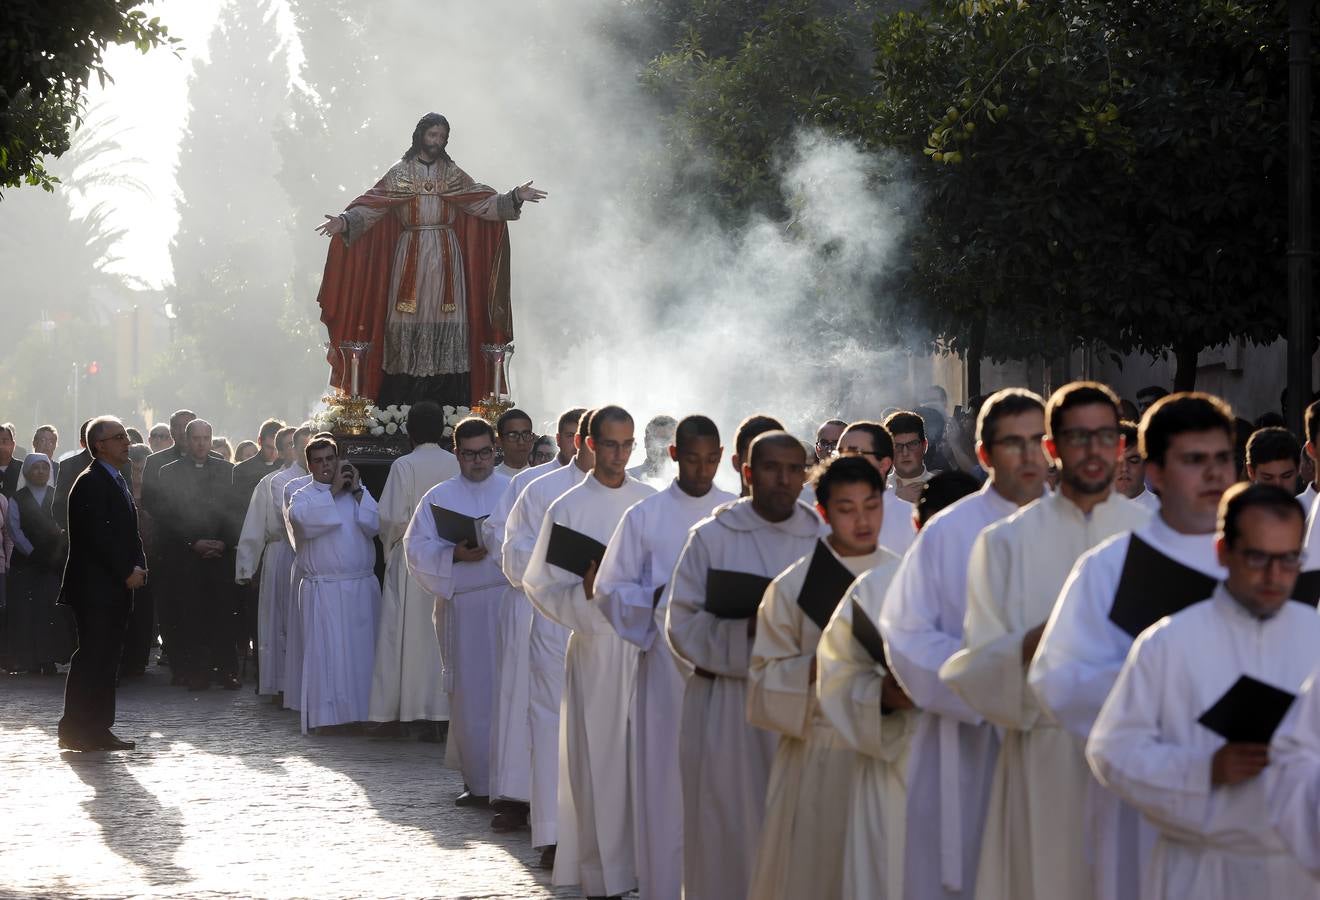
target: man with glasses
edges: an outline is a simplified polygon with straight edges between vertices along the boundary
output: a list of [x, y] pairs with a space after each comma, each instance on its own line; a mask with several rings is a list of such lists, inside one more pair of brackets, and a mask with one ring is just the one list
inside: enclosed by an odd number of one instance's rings
[[[549, 505], [522, 582], [536, 610], [570, 631], [565, 658], [563, 720], [563, 770], [569, 781], [558, 789], [572, 798], [560, 807], [573, 813], [557, 823], [564, 834], [555, 862], [553, 883], [580, 885], [586, 897], [616, 896], [636, 887], [627, 744], [627, 724], [637, 664], [637, 649], [617, 635], [595, 600], [595, 580], [606, 546], [628, 507], [656, 493], [652, 487], [627, 476], [626, 467], [635, 445], [633, 418], [619, 406], [603, 406], [590, 413], [588, 443], [595, 459], [591, 474]], [[577, 550], [560, 554], [556, 547], [577, 544]]]
[[814, 448], [815, 452], [815, 461], [821, 463], [828, 462], [834, 455], [841, 436], [849, 424], [840, 419], [832, 418], [821, 424], [816, 432]]
[[402, 541], [411, 575], [444, 606], [444, 662], [453, 679], [450, 697], [450, 739], [456, 745], [466, 793], [473, 799], [490, 797], [489, 768], [495, 658], [497, 653], [497, 606], [507, 581], [481, 540], [480, 522], [474, 521], [473, 537], [458, 542], [440, 532], [438, 520], [456, 515], [479, 521], [493, 511], [509, 481], [495, 470], [495, 431], [487, 421], [471, 416], [453, 428], [454, 451], [460, 470], [458, 475], [430, 488], [420, 500]]
[[[1219, 510], [1217, 553], [1227, 575], [1211, 588], [1211, 598], [1161, 620], [1138, 637], [1093, 727], [1086, 751], [1092, 769], [1105, 785], [1142, 812], [1159, 833], [1142, 875], [1141, 896], [1153, 900], [1194, 897], [1209, 900], [1249, 897], [1315, 898], [1320, 887], [1290, 853], [1270, 817], [1269, 796], [1277, 768], [1269, 742], [1300, 688], [1315, 668], [1320, 638], [1320, 619], [1312, 607], [1292, 600], [1302, 547], [1303, 512], [1291, 493], [1277, 486], [1237, 484], [1225, 491]], [[1282, 804], [1292, 815], [1275, 813], [1276, 821], [1315, 816], [1314, 793], [1298, 789]]]
[[[863, 420], [849, 424], [839, 438], [835, 452], [836, 456], [853, 456], [863, 458], [878, 471], [883, 479], [889, 477], [893, 463], [893, 441], [888, 431], [880, 423]], [[913, 543], [916, 535], [913, 519], [913, 504], [901, 498], [893, 490], [887, 489], [880, 494], [884, 512], [879, 544], [901, 557]]]
[[638, 480], [651, 483], [658, 488], [663, 488], [673, 476], [673, 464], [669, 454], [669, 448], [673, 445], [677, 419], [664, 413], [653, 417], [646, 425], [643, 438], [644, 460], [638, 465], [628, 469], [628, 475]]
[[915, 728], [907, 773], [906, 840], [904, 855], [904, 898], [911, 900], [950, 900], [974, 896], [982, 830], [999, 743], [995, 728], [939, 679], [940, 667], [961, 648], [967, 600], [968, 564], [974, 542], [983, 529], [1038, 499], [1044, 491], [1044, 403], [1038, 395], [1021, 389], [1002, 389], [981, 405], [976, 427], [978, 460], [990, 475], [981, 491], [956, 503], [927, 521], [901, 564], [880, 610], [880, 628], [896, 678], [922, 713]]
[[885, 417], [883, 424], [892, 437], [894, 446], [894, 468], [889, 479], [889, 487], [908, 503], [913, 503], [919, 495], [920, 488], [934, 473], [926, 469], [925, 460], [928, 447], [925, 422], [917, 412], [900, 410]]
[[[517, 830], [529, 826], [531, 791], [531, 734], [529, 720], [530, 660], [530, 635], [533, 618], [532, 606], [519, 585], [511, 583], [503, 590], [499, 603], [496, 684], [493, 697], [490, 773], [491, 803], [497, 811], [490, 824], [498, 832]], [[585, 409], [576, 407], [563, 412], [557, 421], [556, 434], [542, 437], [557, 445], [558, 453], [540, 462], [529, 458], [529, 465], [512, 477], [490, 517], [482, 524], [485, 544], [492, 560], [504, 569], [503, 548], [510, 515], [523, 490], [534, 481], [569, 464], [573, 459], [575, 433]]]
[[500, 415], [495, 426], [497, 448], [502, 456], [502, 461], [495, 471], [510, 480], [521, 471], [527, 468], [531, 451], [536, 438], [531, 417], [519, 408], [512, 408]]
[[445, 418], [439, 403], [422, 401], [410, 407], [406, 422], [413, 451], [393, 461], [380, 500], [380, 537], [386, 565], [368, 717], [372, 722], [449, 722], [450, 706], [443, 675], [444, 663], [433, 620], [437, 610], [435, 598], [409, 572], [402, 539], [425, 492], [459, 474], [460, 467], [444, 436]]
[[[559, 827], [558, 808], [560, 711], [563, 697], [568, 630], [540, 612], [534, 611], [528, 643], [528, 694], [531, 761], [530, 800], [530, 821], [533, 847], [542, 848], [541, 868], [553, 868]], [[566, 446], [572, 450], [569, 463], [531, 481], [517, 498], [508, 514], [500, 564], [510, 584], [526, 592], [524, 577], [544, 523], [546, 510], [552, 502], [588, 477], [596, 462], [588, 439], [589, 410], [579, 416], [570, 444], [560, 443], [561, 457]], [[571, 418], [567, 412], [560, 420], [561, 437]]]
[[64, 572], [59, 600], [73, 609], [79, 644], [72, 658], [65, 688], [64, 713], [58, 727], [60, 749], [85, 751], [133, 749], [135, 742], [121, 740], [110, 731], [115, 719], [116, 674], [135, 591], [146, 583], [147, 569], [137, 524], [137, 510], [128, 484], [119, 471], [128, 463], [129, 438], [123, 424], [112, 416], [91, 420], [86, 431], [86, 443], [94, 461], [72, 484], [68, 500], [69, 555]]
[[[1041, 708], [1084, 743], [1136, 637], [1149, 625], [1182, 606], [1204, 600], [1225, 573], [1215, 551], [1216, 523], [1221, 496], [1234, 480], [1235, 423], [1231, 409], [1219, 399], [1205, 394], [1177, 393], [1157, 401], [1142, 418], [1138, 448], [1150, 480], [1161, 493], [1160, 511], [1141, 529], [1114, 537], [1078, 560], [1055, 606], [1027, 677]], [[1089, 838], [1094, 848], [1094, 896], [1100, 900], [1119, 900], [1140, 895], [1140, 862], [1155, 838], [1137, 811], [1083, 773]]]
[[1093, 382], [1075, 382], [1057, 390], [1047, 403], [1045, 450], [1060, 468], [1060, 488], [981, 533], [974, 545], [968, 570], [968, 606], [963, 629], [963, 648], [942, 666], [939, 677], [973, 710], [1002, 729], [1003, 741], [992, 782], [975, 891], [978, 900], [1051, 900], [1063, 897], [1088, 900], [1092, 885], [1083, 817], [1086, 765], [1076, 738], [1044, 717], [1025, 679], [1046, 621], [1074, 563], [1084, 552], [1113, 535], [1141, 527], [1149, 520], [1149, 512], [1111, 490], [1122, 447], [1117, 399], [1109, 388]]
[[1120, 458], [1115, 478], [1115, 491], [1147, 508], [1153, 515], [1159, 512], [1160, 498], [1150, 491], [1146, 483], [1146, 466], [1140, 450], [1138, 428], [1137, 424], [1130, 420], [1125, 419], [1120, 422], [1120, 432], [1124, 445], [1124, 453]]

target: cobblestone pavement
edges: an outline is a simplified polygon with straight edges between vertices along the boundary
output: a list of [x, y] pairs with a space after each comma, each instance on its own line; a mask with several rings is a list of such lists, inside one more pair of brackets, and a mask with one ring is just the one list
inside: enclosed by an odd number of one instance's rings
[[348, 898], [353, 897], [531, 898], [579, 896], [576, 890], [550, 889], [525, 832], [502, 837], [489, 831], [489, 811], [455, 808], [451, 800], [462, 788], [458, 773], [442, 768], [443, 745], [389, 739], [301, 736], [296, 715], [255, 696], [249, 683], [240, 692], [188, 693], [155, 669], [120, 688], [116, 733], [137, 742], [137, 750], [121, 753], [59, 752], [54, 731], [62, 706], [63, 677], [0, 676], [0, 897]]

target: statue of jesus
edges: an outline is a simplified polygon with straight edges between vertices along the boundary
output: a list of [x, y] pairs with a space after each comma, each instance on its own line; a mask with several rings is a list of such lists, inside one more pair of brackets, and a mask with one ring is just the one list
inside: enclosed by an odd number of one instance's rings
[[473, 181], [446, 153], [450, 125], [442, 115], [430, 112], [417, 123], [409, 148], [373, 187], [316, 228], [332, 239], [318, 300], [331, 342], [332, 385], [349, 390], [348, 376], [339, 359], [338, 345], [346, 341], [370, 341], [360, 391], [382, 407], [427, 399], [466, 406], [486, 396], [494, 388], [480, 351], [482, 345], [512, 341], [507, 221], [519, 219], [523, 203], [537, 203], [548, 195], [528, 182], [504, 194]]

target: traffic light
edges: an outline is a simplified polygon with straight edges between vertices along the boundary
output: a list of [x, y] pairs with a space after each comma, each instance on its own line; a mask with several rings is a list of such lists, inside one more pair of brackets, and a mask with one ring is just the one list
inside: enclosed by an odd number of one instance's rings
[[100, 366], [98, 361], [91, 361], [86, 365], [85, 370], [87, 376], [95, 376], [99, 374], [100, 370]]

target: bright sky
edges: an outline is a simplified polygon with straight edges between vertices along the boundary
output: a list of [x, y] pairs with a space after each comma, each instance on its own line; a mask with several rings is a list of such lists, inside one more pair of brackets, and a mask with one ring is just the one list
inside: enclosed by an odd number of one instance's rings
[[[150, 196], [112, 189], [86, 198], [87, 205], [109, 198], [118, 209], [119, 224], [126, 225], [130, 234], [117, 248], [124, 259], [111, 268], [139, 278], [152, 287], [160, 287], [172, 280], [168, 245], [178, 226], [174, 176], [179, 140], [186, 122], [188, 81], [195, 61], [207, 58], [207, 42], [223, 4], [193, 0], [156, 0], [143, 8], [151, 16], [158, 16], [173, 35], [182, 39], [183, 47], [177, 57], [167, 50], [157, 49], [145, 55], [130, 47], [110, 47], [105, 54], [106, 67], [115, 81], [102, 89], [94, 80], [89, 93], [88, 115], [94, 121], [112, 115], [123, 130], [126, 157], [144, 159], [143, 176], [150, 190]], [[282, 2], [278, 4], [278, 22], [282, 31], [292, 34], [291, 21]]]

